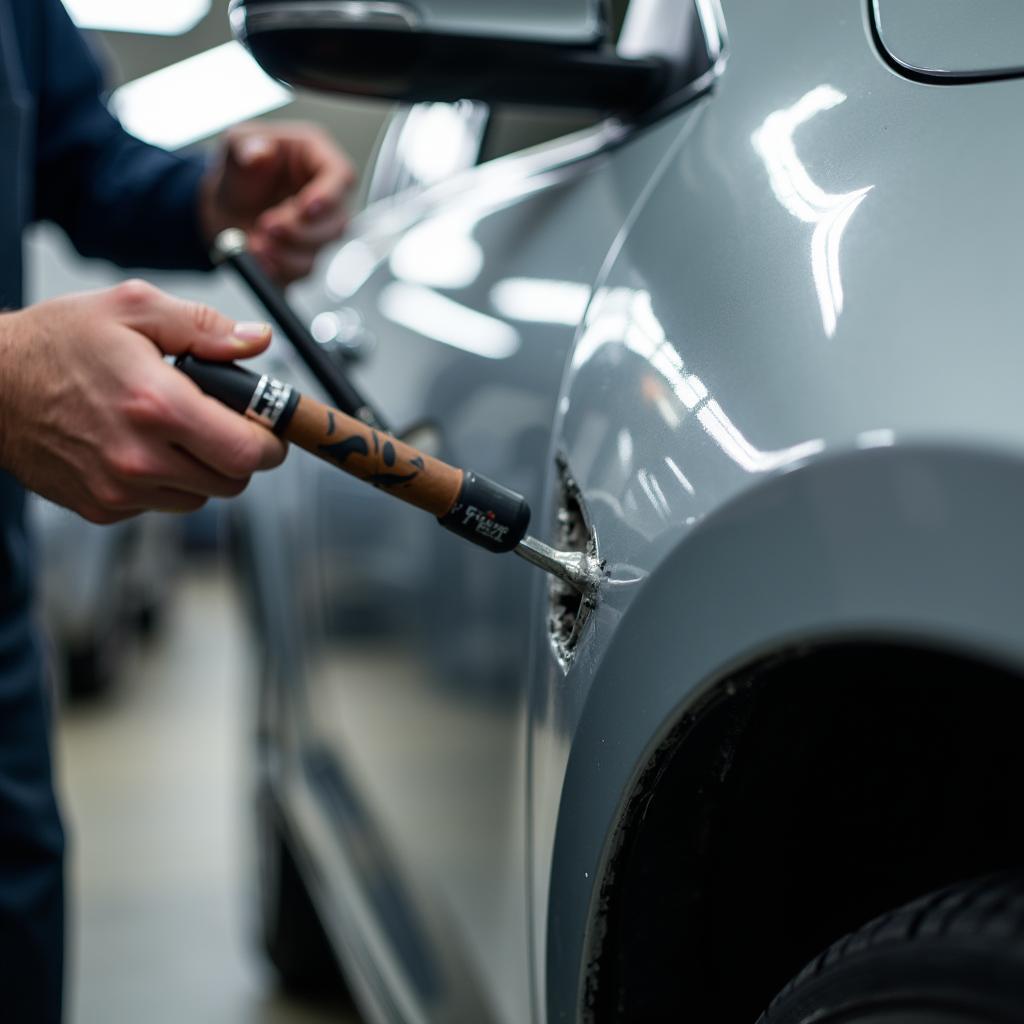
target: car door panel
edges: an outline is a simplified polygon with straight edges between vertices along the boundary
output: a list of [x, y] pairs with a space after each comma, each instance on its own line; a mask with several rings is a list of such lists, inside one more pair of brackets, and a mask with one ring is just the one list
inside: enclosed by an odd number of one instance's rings
[[[458, 1019], [452, 1007], [479, 999], [475, 988], [497, 994], [479, 1019], [518, 1022], [530, 1018], [527, 888], [527, 709], [530, 651], [546, 643], [546, 588], [541, 577], [516, 558], [493, 556], [461, 543], [422, 514], [376, 495], [329, 469], [317, 469], [312, 573], [316, 610], [304, 624], [309, 669], [306, 745], [359, 805], [376, 854], [355, 867], [355, 885], [366, 899], [381, 861], [392, 866], [403, 914], [373, 911], [394, 967], [428, 1020]], [[378, 341], [372, 355], [358, 365], [358, 380], [394, 425], [433, 423], [442, 457], [491, 476], [525, 494], [534, 508], [533, 533], [550, 538], [554, 518], [543, 502], [552, 471], [551, 430], [564, 362], [600, 268], [636, 202], [680, 131], [679, 115], [618, 146], [565, 164], [557, 144], [530, 156], [483, 168], [436, 200], [410, 199], [413, 212], [369, 211], [348, 242], [374, 252], [376, 267], [346, 301]], [[453, 965], [426, 984], [403, 953], [415, 932], [429, 946], [446, 948]], [[339, 835], [331, 857], [352, 859], [352, 838]], [[327, 287], [319, 299], [307, 290], [304, 301], [326, 308]]]

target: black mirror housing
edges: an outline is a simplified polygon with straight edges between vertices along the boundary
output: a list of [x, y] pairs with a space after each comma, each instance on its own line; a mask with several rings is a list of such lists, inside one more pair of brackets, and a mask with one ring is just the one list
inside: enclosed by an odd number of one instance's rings
[[468, 99], [497, 104], [519, 104], [629, 113], [649, 107], [661, 97], [670, 77], [665, 63], [655, 58], [623, 59], [603, 45], [590, 46], [445, 33], [420, 29], [400, 15], [400, 5], [331, 2], [326, 0], [233, 0], [230, 8], [233, 31], [270, 75], [294, 87], [411, 103], [428, 101], [445, 102]]

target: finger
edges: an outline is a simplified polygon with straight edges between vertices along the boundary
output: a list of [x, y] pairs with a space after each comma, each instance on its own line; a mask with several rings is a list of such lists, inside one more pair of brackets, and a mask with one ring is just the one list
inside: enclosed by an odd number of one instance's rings
[[177, 433], [177, 443], [194, 457], [216, 473], [234, 480], [247, 480], [253, 473], [273, 469], [282, 463], [287, 453], [287, 445], [265, 428], [227, 409], [214, 400], [200, 395], [197, 402], [196, 419], [182, 426]]
[[308, 276], [315, 264], [316, 251], [285, 248], [266, 244], [253, 250], [269, 275], [281, 284], [289, 284]]
[[142, 510], [136, 510], [117, 512], [101, 506], [93, 502], [84, 501], [76, 504], [73, 508], [82, 518], [91, 523], [104, 526], [111, 525], [136, 517], [141, 514]]
[[286, 208], [268, 212], [259, 219], [252, 237], [261, 239], [265, 238], [271, 247], [281, 245], [302, 249], [317, 250], [341, 237], [350, 220], [345, 209], [339, 209], [324, 217], [312, 222], [298, 217], [295, 205]]
[[150, 510], [184, 512], [193, 511], [201, 507], [208, 500], [207, 496], [171, 486], [163, 485], [147, 479], [125, 479], [115, 475], [105, 482], [96, 483], [92, 494], [79, 511], [94, 522], [113, 522], [126, 517]]
[[259, 209], [266, 204], [268, 195], [279, 195], [287, 178], [288, 148], [282, 141], [263, 131], [256, 125], [239, 126], [228, 132], [225, 140], [223, 186], [231, 194], [224, 197], [231, 208], [240, 210]]
[[314, 131], [304, 139], [299, 152], [299, 161], [306, 171], [307, 179], [296, 195], [295, 200], [301, 214], [306, 220], [315, 220], [343, 203], [356, 179], [355, 169], [349, 160], [326, 135]]
[[235, 322], [208, 306], [169, 295], [143, 281], [133, 280], [111, 289], [109, 297], [120, 322], [149, 338], [166, 354], [178, 355], [190, 352], [202, 358], [221, 360], [250, 357], [264, 350], [269, 344], [272, 334], [270, 326], [264, 323]]
[[186, 450], [168, 445], [160, 453], [152, 465], [151, 482], [155, 485], [174, 489], [205, 497], [229, 498], [238, 496], [245, 488], [250, 477], [235, 478], [222, 474], [201, 462]]
[[288, 453], [288, 446], [264, 427], [249, 420], [204, 394], [195, 383], [180, 372], [158, 360], [150, 386], [133, 408], [134, 419], [144, 429], [149, 429], [165, 440], [180, 447], [215, 472], [237, 480], [244, 479], [256, 472], [281, 465]]
[[354, 167], [338, 149], [326, 141], [315, 140], [309, 152], [312, 175], [308, 183], [303, 186], [294, 198], [302, 218], [311, 222], [324, 217], [344, 203], [356, 181], [357, 177]]
[[288, 140], [291, 152], [293, 194], [278, 207], [283, 214], [289, 206], [298, 220], [314, 222], [337, 211], [344, 203], [357, 178], [353, 165], [328, 137], [317, 131], [302, 131]]
[[206, 505], [209, 499], [205, 496], [169, 488], [159, 488], [155, 495], [155, 503], [151, 506], [153, 510], [176, 513], [191, 513], [197, 511]]
[[278, 162], [280, 158], [280, 150], [274, 143], [260, 132], [249, 127], [239, 127], [228, 132], [226, 141], [228, 158], [240, 167], [249, 170], [265, 167]]
[[187, 513], [196, 511], [204, 506], [209, 499], [205, 496], [170, 487], [157, 486], [153, 487], [137, 487], [127, 496], [125, 502], [116, 509], [117, 513], [136, 513], [146, 511], [156, 511], [178, 513]]

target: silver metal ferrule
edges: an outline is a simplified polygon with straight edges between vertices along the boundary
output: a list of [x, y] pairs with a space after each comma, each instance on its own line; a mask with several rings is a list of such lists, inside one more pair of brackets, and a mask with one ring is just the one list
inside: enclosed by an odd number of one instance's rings
[[219, 233], [214, 241], [210, 256], [212, 261], [216, 264], [223, 263], [226, 259], [247, 252], [247, 236], [243, 230], [236, 228], [228, 228]]
[[598, 590], [604, 578], [600, 565], [596, 559], [582, 552], [565, 552], [557, 550], [532, 537], [526, 536], [515, 549], [515, 553], [527, 561], [563, 581], [584, 595], [592, 594]]
[[253, 395], [246, 413], [247, 417], [256, 421], [274, 430], [292, 395], [293, 387], [267, 375], [263, 375]]

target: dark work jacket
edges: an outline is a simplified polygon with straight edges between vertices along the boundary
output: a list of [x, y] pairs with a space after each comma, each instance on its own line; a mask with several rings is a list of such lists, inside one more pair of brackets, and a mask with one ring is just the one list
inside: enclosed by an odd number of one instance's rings
[[[0, 0], [0, 309], [17, 309], [22, 303], [22, 233], [29, 221], [46, 219], [60, 224], [83, 255], [104, 257], [125, 266], [163, 268], [203, 268], [209, 266], [199, 232], [197, 191], [204, 164], [196, 159], [183, 159], [145, 144], [125, 133], [101, 100], [102, 78], [87, 44], [67, 16], [60, 0]], [[31, 558], [23, 521], [24, 493], [15, 480], [0, 471], [0, 675], [32, 647], [28, 611], [31, 594]], [[4, 400], [0, 374], [0, 403]]]

